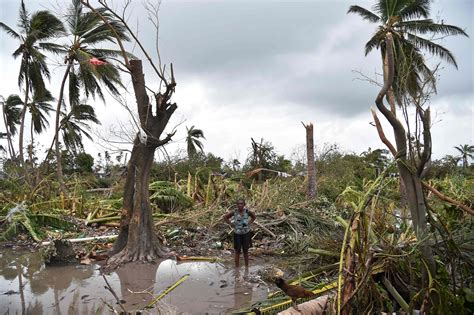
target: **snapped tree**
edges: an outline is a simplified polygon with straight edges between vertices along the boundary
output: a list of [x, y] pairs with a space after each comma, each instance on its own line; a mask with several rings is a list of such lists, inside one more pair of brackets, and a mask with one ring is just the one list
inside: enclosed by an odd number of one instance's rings
[[[111, 257], [108, 262], [111, 268], [131, 261], [154, 262], [158, 258], [167, 256], [168, 252], [159, 241], [154, 228], [149, 196], [149, 185], [150, 171], [154, 158], [154, 154], [157, 148], [164, 145], [170, 141], [174, 133], [168, 134], [163, 140], [161, 137], [171, 117], [177, 108], [176, 103], [172, 103], [171, 99], [176, 87], [172, 63], [170, 67], [170, 79], [166, 80], [164, 68], [157, 68], [139, 40], [122, 16], [118, 15], [107, 5], [106, 1], [98, 1], [102, 8], [101, 10], [96, 9], [86, 0], [82, 0], [82, 4], [89, 8], [92, 12], [102, 19], [114, 34], [123, 56], [125, 66], [130, 73], [136, 102], [139, 121], [138, 131], [133, 142], [133, 147], [127, 170], [127, 174], [123, 196], [123, 204], [119, 234], [111, 252]], [[164, 87], [164, 91], [153, 92], [153, 98], [148, 97], [142, 61], [138, 59], [130, 60], [124, 48], [120, 37], [106, 16], [102, 13], [102, 9], [121, 22], [131, 36], [138, 45], [161, 81], [160, 87]]]
[[307, 188], [307, 195], [309, 199], [313, 199], [317, 197], [316, 176], [316, 168], [314, 154], [314, 131], [312, 122], [307, 125], [302, 123], [305, 128], [306, 132], [306, 141], [307, 163], [307, 181], [308, 179]]

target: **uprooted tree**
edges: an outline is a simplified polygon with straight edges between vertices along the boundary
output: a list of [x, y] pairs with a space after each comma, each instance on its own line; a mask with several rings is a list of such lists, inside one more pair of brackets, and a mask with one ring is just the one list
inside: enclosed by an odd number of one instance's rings
[[129, 60], [129, 55], [125, 50], [119, 36], [115, 37], [122, 52], [125, 66], [130, 73], [137, 107], [139, 122], [138, 130], [133, 143], [133, 147], [127, 170], [127, 174], [123, 196], [123, 204], [119, 235], [110, 254], [109, 266], [113, 267], [125, 263], [135, 261], [152, 262], [159, 258], [167, 256], [168, 252], [163, 246], [154, 232], [153, 222], [149, 196], [149, 177], [154, 158], [154, 154], [157, 148], [169, 142], [174, 133], [169, 134], [161, 140], [161, 137], [170, 119], [177, 107], [176, 103], [171, 103], [171, 98], [175, 90], [176, 83], [174, 77], [172, 64], [170, 68], [170, 80], [165, 79], [164, 68], [157, 68], [137, 37], [128, 25], [123, 17], [118, 15], [107, 5], [106, 1], [100, 0], [101, 10], [97, 10], [86, 0], [82, 0], [82, 4], [101, 17], [106, 24], [114, 31], [113, 27], [101, 13], [104, 9], [122, 23], [145, 55], [161, 81], [160, 87], [164, 87], [164, 91], [153, 92], [152, 98], [148, 95], [143, 68], [142, 61], [138, 59]]

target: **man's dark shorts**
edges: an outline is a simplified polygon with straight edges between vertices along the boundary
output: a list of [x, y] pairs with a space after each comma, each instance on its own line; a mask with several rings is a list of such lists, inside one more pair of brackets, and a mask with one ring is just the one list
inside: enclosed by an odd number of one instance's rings
[[249, 232], [245, 234], [238, 234], [234, 233], [234, 248], [237, 252], [241, 252], [242, 250], [246, 253], [251, 246], [252, 248], [252, 234], [253, 233]]

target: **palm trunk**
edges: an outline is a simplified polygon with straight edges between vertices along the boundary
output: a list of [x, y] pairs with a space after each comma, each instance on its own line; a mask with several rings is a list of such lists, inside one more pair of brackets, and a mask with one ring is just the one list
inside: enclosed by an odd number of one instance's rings
[[[29, 96], [29, 79], [27, 74], [25, 72], [25, 94], [25, 98], [23, 108], [21, 113], [21, 117], [19, 135], [19, 156], [20, 166], [24, 166], [23, 144], [24, 133], [24, 129], [25, 119], [27, 107]], [[25, 169], [25, 174], [27, 173]]]
[[5, 112], [5, 108], [3, 108], [3, 117], [6, 129], [7, 139], [8, 147], [10, 158], [12, 161], [16, 159], [16, 155], [14, 149], [11, 133], [7, 123], [7, 118]]
[[[383, 103], [383, 99], [386, 95], [393, 82], [394, 76], [393, 41], [392, 36], [389, 32], [386, 37], [386, 52], [385, 59], [387, 60], [388, 70], [384, 85], [378, 95], [375, 102], [378, 109], [384, 115], [391, 125], [393, 129], [395, 138], [397, 155], [395, 156], [399, 173], [404, 185], [406, 197], [417, 238], [420, 243], [422, 255], [428, 266], [430, 274], [434, 275], [436, 271], [436, 266], [433, 254], [427, 238], [428, 234], [427, 220], [426, 217], [427, 210], [419, 173], [409, 168], [407, 140], [405, 129], [394, 113], [385, 107]], [[426, 274], [424, 272], [426, 281]]]
[[29, 158], [31, 169], [33, 169], [33, 159], [34, 141], [34, 133], [33, 120], [31, 121], [30, 130], [30, 135], [31, 143], [28, 151], [29, 155]]
[[65, 84], [67, 79], [69, 75], [69, 72], [72, 66], [72, 61], [69, 61], [61, 83], [60, 92], [59, 96], [56, 110], [55, 125], [55, 133], [53, 141], [55, 145], [55, 149], [56, 161], [57, 166], [56, 169], [57, 177], [60, 187], [60, 191], [64, 193], [66, 192], [62, 168], [62, 164], [59, 139], [60, 124], [60, 120], [61, 106], [63, 101], [64, 95]]
[[307, 195], [309, 199], [313, 199], [317, 197], [316, 176], [316, 171], [314, 153], [314, 132], [312, 123], [306, 125], [303, 124], [306, 130], [306, 138], [307, 160], [307, 178], [308, 182], [307, 191]]

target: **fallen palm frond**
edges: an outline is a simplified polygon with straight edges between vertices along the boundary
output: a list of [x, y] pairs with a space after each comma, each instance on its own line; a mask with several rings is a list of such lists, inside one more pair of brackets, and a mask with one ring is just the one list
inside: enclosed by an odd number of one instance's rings
[[315, 249], [310, 247], [307, 249], [308, 253], [310, 253], [324, 256], [335, 257], [339, 257], [341, 256], [337, 253], [326, 250], [320, 249]]
[[149, 188], [152, 193], [150, 200], [155, 203], [162, 209], [168, 212], [176, 209], [180, 209], [187, 208], [191, 207], [193, 203], [192, 199], [176, 187], [176, 184], [170, 182], [162, 181], [157, 181], [150, 184]]
[[[346, 227], [340, 253], [336, 303], [337, 314], [351, 314], [352, 310], [349, 303], [354, 296], [365, 286], [367, 281], [372, 279], [374, 268], [373, 252], [371, 252], [372, 244], [376, 239], [371, 229], [373, 216], [377, 202], [377, 198], [384, 184], [387, 168], [374, 182], [368, 183], [367, 188], [364, 192], [360, 192], [348, 187], [341, 195], [342, 198], [349, 196], [348, 200], [354, 211]], [[370, 206], [370, 215], [367, 215], [366, 210]]]
[[0, 234], [0, 241], [9, 240], [16, 236], [21, 225], [36, 242], [40, 242], [43, 238], [43, 234], [40, 229], [41, 228], [47, 226], [53, 227], [57, 229], [68, 230], [74, 229], [75, 225], [57, 216], [46, 214], [37, 214], [31, 213], [24, 203], [18, 204], [9, 211], [6, 217], [2, 220], [6, 226], [5, 231]]

